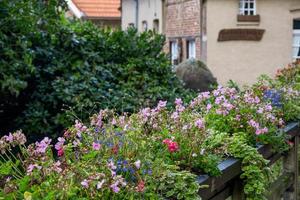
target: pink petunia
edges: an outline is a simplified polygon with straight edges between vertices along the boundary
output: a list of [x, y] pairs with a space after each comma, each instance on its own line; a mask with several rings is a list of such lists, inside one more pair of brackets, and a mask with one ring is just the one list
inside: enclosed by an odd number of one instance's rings
[[94, 142], [93, 141], [92, 147], [93, 145], [93, 149], [97, 151], [100, 150], [101, 146], [101, 144]]

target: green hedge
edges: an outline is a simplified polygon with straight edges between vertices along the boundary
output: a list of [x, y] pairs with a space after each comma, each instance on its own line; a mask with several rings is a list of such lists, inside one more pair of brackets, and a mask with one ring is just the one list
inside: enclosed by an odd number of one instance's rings
[[185, 97], [191, 94], [182, 88], [181, 84], [171, 71], [169, 60], [166, 54], [162, 53], [165, 38], [152, 32], [137, 33], [133, 28], [127, 31], [103, 31], [89, 22], [71, 21], [66, 20], [61, 10], [62, 4], [56, 0], [51, 0], [44, 3], [40, 1], [32, 1], [2, 0], [0, 6], [3, 11], [1, 16], [0, 45], [0, 82], [1, 86], [0, 115], [2, 131], [6, 131], [14, 129], [21, 128], [31, 135], [57, 133], [74, 122], [74, 118], [87, 119], [90, 114], [103, 108], [114, 109], [118, 112], [132, 112], [137, 110], [142, 106], [150, 106], [162, 99], [173, 101], [178, 94]]

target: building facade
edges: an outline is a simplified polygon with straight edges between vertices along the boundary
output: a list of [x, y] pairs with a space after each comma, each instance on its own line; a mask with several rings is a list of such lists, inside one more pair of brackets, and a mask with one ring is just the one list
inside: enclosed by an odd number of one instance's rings
[[69, 0], [67, 1], [70, 12], [68, 14], [69, 16], [73, 16], [84, 20], [89, 20], [96, 24], [97, 25], [102, 28], [109, 28], [116, 29], [121, 27], [121, 21], [120, 0]]
[[123, 0], [121, 1], [122, 9], [122, 30], [125, 30], [129, 27], [136, 27], [138, 31], [154, 30], [158, 33], [162, 33], [164, 32], [163, 27], [163, 12], [164, 14], [163, 7], [164, 1], [160, 0]]
[[131, 26], [137, 27], [138, 31], [153, 30], [157, 31], [159, 33], [165, 34], [166, 38], [165, 51], [170, 54], [170, 58], [173, 64], [179, 63], [186, 59], [191, 58], [201, 59], [201, 40], [200, 42], [201, 26], [200, 0], [122, 0], [122, 29], [125, 30]]
[[254, 82], [260, 74], [274, 75], [276, 69], [286, 65], [295, 60], [300, 58], [300, 0], [201, 0], [202, 8], [206, 12], [202, 12], [202, 17], [207, 19], [203, 22], [202, 37], [202, 41], [204, 49], [207, 53], [206, 61], [209, 68], [217, 78], [219, 83], [225, 83], [231, 79], [235, 81], [241, 85]]
[[167, 41], [166, 48], [170, 55], [172, 63], [175, 64], [179, 63], [186, 59], [193, 58], [197, 59], [201, 59], [201, 15], [200, 0], [166, 0], [165, 5], [165, 33]]

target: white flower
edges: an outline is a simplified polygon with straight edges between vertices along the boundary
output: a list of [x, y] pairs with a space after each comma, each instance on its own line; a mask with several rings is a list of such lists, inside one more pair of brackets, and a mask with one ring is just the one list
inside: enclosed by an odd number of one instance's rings
[[101, 189], [105, 181], [105, 179], [104, 179], [100, 182], [98, 182], [96, 187], [98, 188], [96, 189]]
[[134, 162], [135, 167], [138, 169], [140, 168], [141, 162], [140, 160], [136, 160], [138, 161]]

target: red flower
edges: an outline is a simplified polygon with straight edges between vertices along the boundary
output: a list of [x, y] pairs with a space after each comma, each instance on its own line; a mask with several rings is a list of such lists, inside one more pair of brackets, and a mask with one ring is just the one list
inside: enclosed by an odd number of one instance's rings
[[167, 145], [168, 147], [169, 152], [174, 153], [172, 152], [176, 152], [179, 148], [178, 143], [177, 142], [173, 142], [173, 141], [169, 139], [165, 139], [164, 141], [163, 139], [163, 143]]
[[173, 141], [169, 139], [166, 139], [162, 141], [164, 142], [163, 143], [165, 144], [169, 144]]
[[136, 191], [139, 192], [143, 192], [145, 188], [145, 182], [141, 180], [140, 180], [136, 188]]
[[168, 144], [168, 149], [171, 153], [177, 151], [179, 148], [177, 143], [176, 142], [172, 142]]
[[118, 154], [119, 147], [120, 146], [116, 145], [112, 148], [112, 152], [115, 154]]
[[58, 156], [60, 157], [64, 155], [64, 151], [62, 147], [61, 149], [58, 150]]

